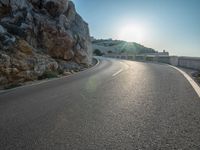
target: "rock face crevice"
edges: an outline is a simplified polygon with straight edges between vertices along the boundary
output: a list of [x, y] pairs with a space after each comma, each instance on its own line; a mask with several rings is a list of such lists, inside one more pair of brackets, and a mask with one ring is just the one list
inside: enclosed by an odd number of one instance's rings
[[46, 71], [56, 71], [59, 69], [68, 68], [62, 66], [69, 66], [69, 64], [73, 64], [73, 66], [89, 65], [91, 62], [92, 51], [88, 25], [76, 11], [73, 2], [66, 0], [0, 0], [0, 85], [9, 84], [15, 82], [23, 82], [29, 80], [34, 80]]

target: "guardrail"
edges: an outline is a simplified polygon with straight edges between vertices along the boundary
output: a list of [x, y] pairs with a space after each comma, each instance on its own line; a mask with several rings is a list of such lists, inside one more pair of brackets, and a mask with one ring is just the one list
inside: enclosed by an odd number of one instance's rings
[[141, 61], [150, 61], [155, 62], [166, 63], [171, 65], [176, 66], [187, 68], [198, 70], [200, 70], [200, 57], [186, 57], [170, 56], [150, 56], [146, 55], [148, 56], [136, 55], [124, 55], [126, 56], [122, 55], [123, 56], [119, 55], [115, 55], [110, 56], [106, 56], [106, 57], [122, 59], [130, 60]]
[[190, 68], [198, 70], [200, 70], [200, 58], [185, 57], [179, 57], [178, 60], [178, 66], [183, 67]]

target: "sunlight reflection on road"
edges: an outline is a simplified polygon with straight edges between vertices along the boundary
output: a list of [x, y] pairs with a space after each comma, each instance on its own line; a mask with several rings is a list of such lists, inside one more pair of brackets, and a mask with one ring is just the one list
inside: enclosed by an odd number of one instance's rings
[[98, 82], [95, 77], [90, 77], [86, 83], [86, 88], [87, 92], [95, 92], [97, 88]]

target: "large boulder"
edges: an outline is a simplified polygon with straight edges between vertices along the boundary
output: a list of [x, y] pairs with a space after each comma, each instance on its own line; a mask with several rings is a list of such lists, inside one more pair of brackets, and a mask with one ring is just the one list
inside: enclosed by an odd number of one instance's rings
[[47, 70], [55, 70], [62, 67], [58, 67], [61, 65], [73, 62], [78, 65], [89, 65], [91, 62], [91, 57], [92, 51], [89, 32], [88, 25], [76, 11], [73, 2], [68, 0], [0, 0], [0, 62], [2, 62], [0, 65], [0, 85], [16, 81], [33, 80], [35, 79]]

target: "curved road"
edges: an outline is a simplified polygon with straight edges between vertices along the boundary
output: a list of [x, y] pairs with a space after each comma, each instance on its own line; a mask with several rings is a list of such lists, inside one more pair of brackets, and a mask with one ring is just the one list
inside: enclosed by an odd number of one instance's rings
[[87, 150], [102, 150], [106, 149], [111, 150], [154, 150], [158, 149], [169, 150], [200, 150], [200, 100], [192, 87], [180, 72], [166, 65], [108, 59], [100, 59], [100, 64], [86, 71], [76, 74], [72, 76], [36, 85], [20, 88], [4, 93], [0, 94], [0, 150], [13, 149], [32, 149], [39, 150], [50, 149], [62, 150], [71, 149], [76, 150], [80, 149]]

